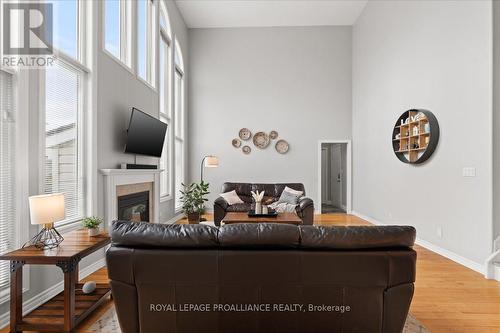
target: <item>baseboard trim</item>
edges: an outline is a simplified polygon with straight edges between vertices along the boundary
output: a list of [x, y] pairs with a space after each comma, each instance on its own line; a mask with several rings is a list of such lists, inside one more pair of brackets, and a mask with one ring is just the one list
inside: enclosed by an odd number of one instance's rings
[[[415, 243], [431, 251], [436, 253], [457, 263], [468, 268], [477, 272], [483, 275], [485, 274], [485, 267], [481, 264], [464, 257], [449, 250], [443, 248], [432, 243], [417, 237]], [[356, 211], [352, 211], [351, 214], [356, 216], [369, 222], [375, 225], [387, 225], [379, 221], [366, 215], [360, 213]]]
[[[62, 281], [23, 302], [23, 316], [32, 311], [58, 294], [64, 290], [64, 282]], [[79, 270], [79, 277], [84, 278], [88, 276], [106, 265], [105, 258], [102, 258], [84, 268]], [[0, 328], [3, 328], [9, 325], [10, 316], [10, 312], [8, 309], [7, 312], [0, 316]]]

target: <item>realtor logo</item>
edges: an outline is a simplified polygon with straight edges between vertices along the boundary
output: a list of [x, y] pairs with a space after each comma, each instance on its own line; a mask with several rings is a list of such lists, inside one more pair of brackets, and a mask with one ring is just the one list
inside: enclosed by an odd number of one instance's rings
[[3, 53], [6, 55], [48, 55], [52, 54], [52, 43], [53, 11], [52, 4], [44, 3], [5, 3], [3, 7]]

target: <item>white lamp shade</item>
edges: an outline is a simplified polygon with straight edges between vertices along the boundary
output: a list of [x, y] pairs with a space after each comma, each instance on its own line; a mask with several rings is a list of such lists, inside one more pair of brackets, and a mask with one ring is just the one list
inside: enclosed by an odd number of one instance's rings
[[219, 159], [215, 156], [207, 156], [205, 159], [204, 166], [207, 167], [218, 167], [219, 165]]
[[63, 220], [65, 217], [65, 207], [64, 194], [60, 193], [55, 194], [33, 196], [29, 197], [30, 216], [31, 224], [48, 224]]

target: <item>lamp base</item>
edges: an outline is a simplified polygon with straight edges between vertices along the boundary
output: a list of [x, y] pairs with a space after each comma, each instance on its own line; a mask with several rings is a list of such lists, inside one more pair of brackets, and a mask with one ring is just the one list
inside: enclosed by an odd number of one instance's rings
[[51, 225], [44, 225], [41, 231], [37, 234], [27, 243], [24, 245], [34, 246], [39, 249], [44, 250], [51, 249], [59, 246], [59, 245], [64, 239], [55, 228]]

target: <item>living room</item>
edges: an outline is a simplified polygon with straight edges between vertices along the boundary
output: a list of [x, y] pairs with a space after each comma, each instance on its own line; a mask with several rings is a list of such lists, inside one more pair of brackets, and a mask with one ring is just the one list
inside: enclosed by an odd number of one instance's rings
[[495, 1], [336, 1], [102, 0], [1, 1], [0, 126], [0, 332], [45, 331], [68, 332], [198, 332], [230, 331], [253, 332], [500, 332], [500, 179], [494, 171], [500, 167], [500, 125], [498, 92], [500, 36], [500, 5]]

